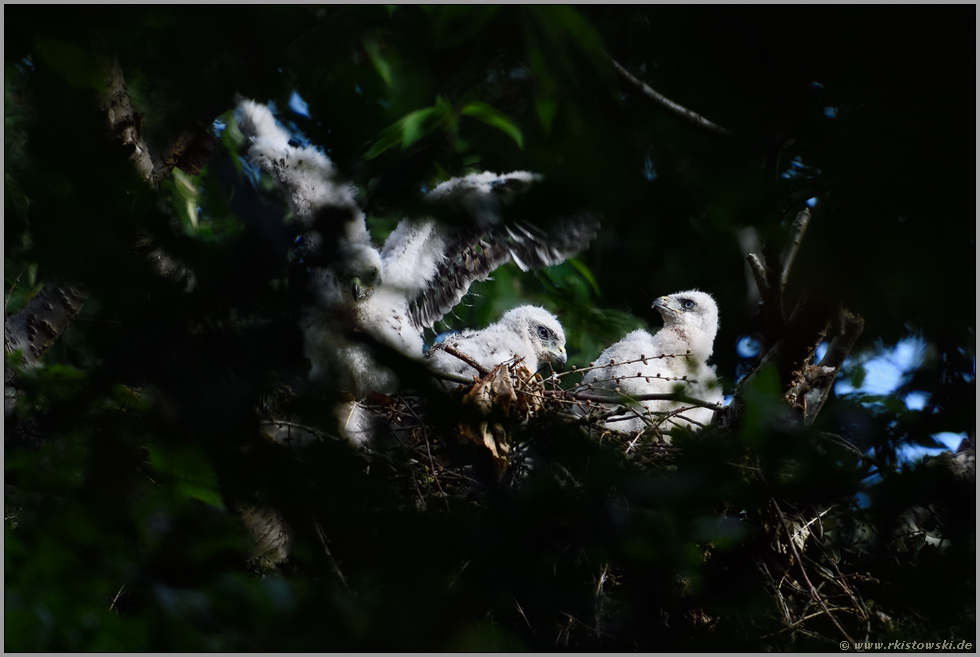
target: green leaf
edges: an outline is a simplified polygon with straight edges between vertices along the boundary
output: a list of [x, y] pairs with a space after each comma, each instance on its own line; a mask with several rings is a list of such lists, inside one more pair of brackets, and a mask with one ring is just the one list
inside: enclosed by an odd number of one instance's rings
[[532, 12], [539, 20], [542, 27], [546, 29], [553, 38], [571, 42], [588, 58], [599, 73], [608, 79], [614, 78], [614, 72], [603, 45], [602, 39], [598, 31], [573, 7], [565, 5], [544, 5], [533, 7]]
[[513, 119], [486, 103], [478, 101], [474, 101], [465, 106], [459, 114], [470, 116], [502, 131], [513, 139], [521, 150], [524, 149], [522, 132], [517, 126]]
[[413, 112], [402, 119], [401, 126], [401, 145], [403, 149], [409, 146], [423, 137], [436, 127], [434, 119], [437, 114], [437, 108], [432, 107]]
[[367, 52], [375, 69], [388, 86], [392, 86], [392, 70], [391, 66], [388, 62], [381, 54], [377, 41], [366, 37], [362, 42], [366, 52]]
[[602, 295], [596, 279], [587, 265], [578, 258], [570, 258], [567, 262], [573, 266], [579, 273], [592, 287], [597, 297], [601, 297]]
[[198, 227], [198, 215], [197, 208], [200, 196], [198, 187], [199, 177], [190, 175], [177, 168], [173, 168], [173, 176], [177, 193], [180, 199], [178, 203], [178, 209], [182, 218], [187, 220], [190, 224], [194, 232]]
[[454, 131], [456, 127], [456, 116], [448, 102], [441, 97], [437, 97], [436, 105], [411, 112], [394, 124], [385, 129], [372, 147], [365, 154], [365, 159], [372, 159], [388, 149], [400, 144], [403, 149], [408, 147], [443, 124], [449, 129]]
[[[226, 128], [221, 135], [221, 142], [230, 152], [235, 153], [245, 147], [247, 140], [243, 134], [234, 118], [234, 112], [230, 109], [218, 118], [225, 124]], [[235, 163], [239, 172], [241, 169], [241, 162], [234, 158]]]
[[550, 134], [553, 120], [557, 110], [557, 102], [551, 98], [540, 95], [535, 99], [535, 105], [538, 116], [541, 122], [546, 134]]
[[218, 488], [216, 475], [202, 448], [196, 445], [166, 445], [157, 443], [149, 446], [149, 455], [151, 463], [157, 471], [168, 476], [172, 479], [179, 494], [185, 497], [199, 500], [219, 508], [224, 508], [222, 497]]
[[444, 125], [449, 130], [453, 132], [457, 131], [458, 118], [450, 102], [441, 96], [437, 96], [435, 106], [440, 124]]
[[864, 384], [867, 372], [862, 364], [858, 364], [853, 366], [850, 373], [850, 384], [856, 389], [861, 388]]

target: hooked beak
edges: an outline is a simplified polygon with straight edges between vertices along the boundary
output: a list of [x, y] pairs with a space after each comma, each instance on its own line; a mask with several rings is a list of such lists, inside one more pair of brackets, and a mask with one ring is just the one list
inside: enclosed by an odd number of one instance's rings
[[656, 309], [662, 314], [666, 311], [675, 314], [682, 312], [670, 306], [668, 297], [663, 296], [654, 300], [651, 307]]
[[549, 356], [549, 360], [555, 369], [562, 369], [567, 361], [567, 353], [563, 347], [559, 347], [553, 350], [551, 349], [548, 350]]
[[351, 289], [352, 295], [355, 301], [359, 299], [362, 295], [361, 280], [356, 277], [351, 280]]

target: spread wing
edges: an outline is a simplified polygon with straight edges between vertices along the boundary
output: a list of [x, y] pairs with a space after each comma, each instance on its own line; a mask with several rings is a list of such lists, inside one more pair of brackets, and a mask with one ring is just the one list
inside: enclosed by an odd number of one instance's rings
[[[448, 181], [435, 188], [426, 199], [438, 219], [405, 220], [386, 242], [383, 257], [388, 253], [393, 271], [412, 272], [399, 280], [409, 298], [409, 312], [412, 323], [421, 329], [430, 327], [460, 302], [473, 282], [487, 279], [496, 268], [512, 260], [524, 271], [559, 264], [581, 252], [595, 238], [600, 222], [594, 215], [581, 211], [555, 215], [555, 207], [542, 207], [548, 199], [537, 198], [527, 202], [518, 202], [518, 196], [542, 177], [536, 174], [521, 172], [501, 175], [486, 172]], [[529, 221], [526, 216], [543, 217], [540, 221]]]

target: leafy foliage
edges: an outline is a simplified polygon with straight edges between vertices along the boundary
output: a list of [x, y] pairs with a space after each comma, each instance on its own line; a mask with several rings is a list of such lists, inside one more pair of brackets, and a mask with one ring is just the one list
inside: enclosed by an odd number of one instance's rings
[[[90, 292], [82, 312], [33, 371], [7, 356], [21, 393], [5, 424], [5, 650], [60, 650], [836, 650], [845, 633], [854, 640], [975, 640], [975, 480], [959, 479], [939, 460], [897, 468], [902, 445], [929, 443], [936, 432], [964, 432], [975, 442], [975, 225], [972, 198], [975, 153], [959, 132], [974, 121], [970, 9], [942, 8], [332, 6], [328, 7], [9, 7], [5, 46], [5, 310], [18, 313], [47, 281], [68, 280]], [[661, 294], [699, 286], [718, 298], [722, 320], [713, 358], [728, 393], [749, 365], [732, 347], [754, 328], [756, 308], [739, 238], [749, 228], [771, 249], [783, 245], [794, 213], [814, 196], [813, 220], [788, 281], [787, 305], [802, 288], [865, 316], [860, 352], [917, 335], [927, 354], [896, 391], [875, 398], [858, 391], [831, 398], [811, 428], [785, 423], [779, 378], [764, 371], [745, 385], [741, 426], [672, 437], [591, 435], [550, 413], [506, 425], [513, 451], [507, 477], [489, 477], [481, 450], [443, 439], [470, 418], [458, 398], [436, 395], [410, 365], [390, 359], [419, 389], [426, 426], [407, 429], [398, 447], [365, 451], [337, 439], [336, 394], [307, 388], [298, 324], [306, 281], [290, 250], [296, 231], [268, 181], [252, 184], [232, 115], [236, 94], [274, 103], [294, 133], [320, 146], [357, 187], [378, 240], [438, 181], [475, 170], [531, 170], [546, 174], [552, 211], [584, 207], [604, 217], [599, 237], [582, 257], [540, 273], [503, 267], [446, 320], [452, 327], [483, 326], [519, 303], [538, 303], [561, 315], [572, 366], [583, 367], [631, 328], [660, 325], [649, 303]], [[177, 169], [155, 190], [139, 179], [107, 132], [97, 104], [104, 54], [117, 54], [149, 149], [159, 157], [185, 128], [221, 122], [214, 158], [198, 176]], [[247, 504], [274, 507], [292, 531], [289, 560], [272, 570], [258, 563], [238, 513]], [[289, 413], [318, 432], [313, 445], [294, 451], [263, 439], [260, 424], [276, 405], [276, 383], [295, 388]], [[610, 57], [669, 98], [735, 133], [722, 139], [668, 113], [615, 72]], [[144, 237], [195, 272], [194, 291], [158, 275], [138, 244]], [[407, 426], [413, 401], [393, 398], [376, 405], [397, 426]], [[855, 352], [843, 375], [860, 389], [865, 356]], [[288, 110], [294, 91], [308, 104], [307, 116]], [[829, 614], [811, 597], [803, 571], [820, 591]], [[920, 411], [904, 401], [913, 390], [928, 398]]]

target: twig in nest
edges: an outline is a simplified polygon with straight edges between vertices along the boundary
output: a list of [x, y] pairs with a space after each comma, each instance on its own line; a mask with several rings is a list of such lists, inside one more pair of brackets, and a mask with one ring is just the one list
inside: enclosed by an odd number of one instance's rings
[[460, 384], [471, 385], [474, 379], [459, 375], [440, 371], [433, 369], [429, 369], [430, 373], [433, 377], [444, 380]]
[[572, 394], [572, 397], [577, 400], [613, 404], [621, 404], [626, 402], [645, 401], [676, 401], [694, 406], [707, 408], [713, 410], [720, 410], [725, 407], [718, 404], [706, 402], [682, 395], [671, 393], [651, 393], [634, 396], [617, 396], [619, 397], [580, 392]]
[[427, 507], [423, 494], [419, 485], [413, 469], [409, 466], [409, 472], [414, 484], [421, 503], [423, 507]]
[[640, 362], [646, 365], [648, 360], [653, 360], [671, 358], [683, 358], [689, 354], [663, 354], [658, 356], [650, 356], [642, 355], [636, 359], [618, 362], [612, 360], [608, 363], [600, 365], [591, 364], [590, 366], [581, 368], [573, 367], [567, 372], [556, 373], [557, 378], [561, 378], [568, 375], [575, 374], [580, 374], [595, 369], [601, 369], [613, 367], [619, 365], [625, 365]]
[[757, 562], [757, 567], [764, 573], [772, 587], [782, 613], [784, 622], [786, 627], [776, 632], [759, 638], [766, 638], [780, 633], [789, 629], [793, 622], [788, 606], [782, 594], [780, 584], [775, 581], [765, 563], [761, 560]]
[[[487, 376], [491, 371], [485, 367], [470, 356], [458, 350], [450, 344], [443, 343], [443, 349], [449, 354], [463, 361], [472, 367], [483, 377]], [[472, 382], [468, 380], [467, 383]]]
[[528, 627], [528, 628], [534, 630], [527, 618], [516, 598], [514, 600], [514, 605], [521, 615]]
[[427, 456], [428, 456], [430, 469], [432, 473], [433, 479], [446, 505], [447, 513], [452, 514], [446, 494], [442, 488], [437, 474], [433, 458], [431, 454], [430, 445], [428, 440], [427, 433], [423, 430], [423, 436], [425, 441]]
[[805, 582], [808, 586], [810, 595], [814, 601], [818, 603], [823, 611], [838, 629], [843, 637], [852, 645], [855, 643], [831, 613], [823, 599], [808, 577], [801, 558], [790, 533], [788, 527], [785, 517], [774, 496], [771, 499], [779, 517], [790, 548]]

